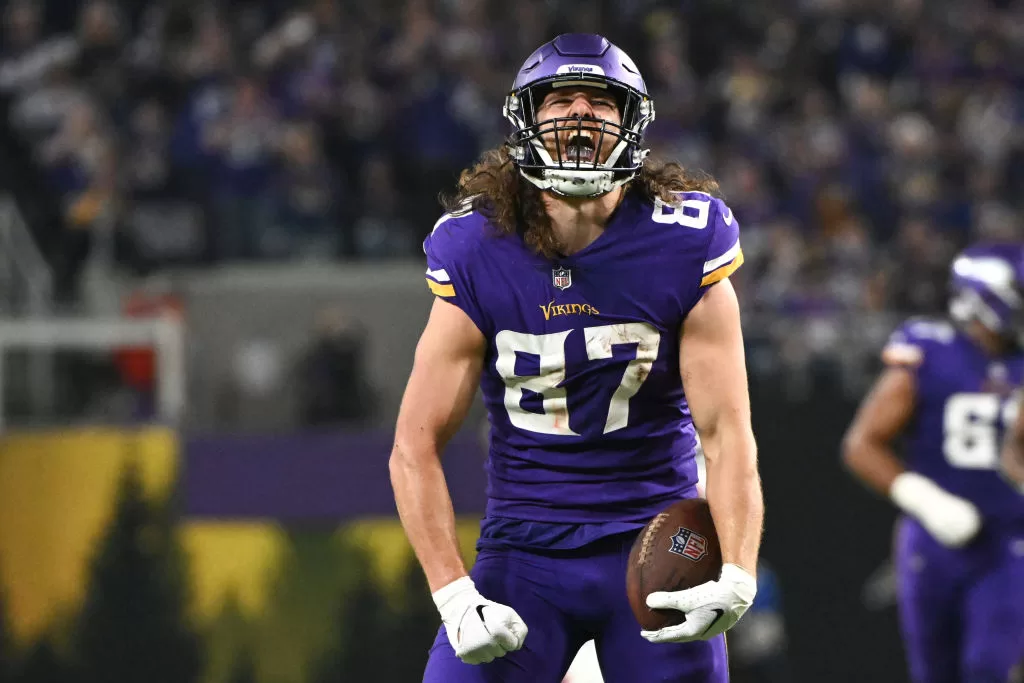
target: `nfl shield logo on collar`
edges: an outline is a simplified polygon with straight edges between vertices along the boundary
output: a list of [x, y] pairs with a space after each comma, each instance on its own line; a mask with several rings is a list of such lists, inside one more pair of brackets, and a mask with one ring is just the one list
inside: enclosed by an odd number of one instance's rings
[[572, 283], [570, 270], [562, 267], [557, 267], [552, 270], [553, 281], [553, 285], [560, 290], [564, 290], [570, 287]]

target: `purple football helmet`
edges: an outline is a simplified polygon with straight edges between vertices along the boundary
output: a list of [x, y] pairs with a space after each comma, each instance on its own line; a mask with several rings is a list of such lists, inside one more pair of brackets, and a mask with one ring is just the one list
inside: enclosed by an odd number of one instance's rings
[[[514, 129], [507, 142], [513, 161], [524, 178], [541, 189], [572, 197], [599, 196], [629, 181], [637, 175], [649, 151], [641, 147], [645, 129], [655, 118], [653, 102], [649, 97], [645, 83], [633, 61], [626, 53], [601, 36], [590, 34], [563, 34], [536, 50], [523, 64], [505, 101], [503, 113]], [[621, 126], [598, 119], [574, 117], [553, 118], [537, 123], [536, 112], [550, 89], [568, 86], [588, 86], [604, 89], [615, 97], [621, 114]], [[560, 141], [567, 130], [576, 144], [593, 147], [592, 159], [565, 160]], [[558, 149], [554, 159], [545, 147], [541, 136], [553, 135]], [[602, 162], [599, 153], [607, 136], [611, 136], [614, 145], [607, 159]]]
[[964, 250], [954, 260], [951, 267], [951, 280], [950, 315], [957, 322], [964, 323], [976, 320], [993, 332], [1018, 343], [1024, 345], [1024, 244], [1012, 243], [974, 245]]

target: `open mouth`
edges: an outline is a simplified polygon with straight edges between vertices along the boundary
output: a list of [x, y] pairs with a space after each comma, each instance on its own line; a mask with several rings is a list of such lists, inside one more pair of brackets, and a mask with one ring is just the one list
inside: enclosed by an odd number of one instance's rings
[[565, 151], [565, 157], [566, 161], [575, 162], [592, 162], [595, 156], [596, 146], [591, 133], [584, 131], [583, 132], [572, 135], [566, 144]]

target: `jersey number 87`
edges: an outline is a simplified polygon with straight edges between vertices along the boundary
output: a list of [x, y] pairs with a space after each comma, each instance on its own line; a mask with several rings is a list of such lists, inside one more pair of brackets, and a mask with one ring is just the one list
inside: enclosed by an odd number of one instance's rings
[[[574, 330], [538, 335], [505, 330], [498, 333], [494, 339], [497, 351], [496, 370], [505, 383], [504, 404], [512, 425], [527, 431], [553, 435], [580, 436], [570, 428], [566, 389], [561, 386], [566, 377], [565, 340]], [[660, 335], [655, 327], [647, 323], [635, 322], [583, 328], [588, 360], [611, 359], [614, 345], [636, 344], [635, 357], [629, 361], [618, 386], [611, 399], [603, 430], [605, 434], [624, 428], [629, 420], [629, 402], [649, 375], [659, 349]], [[529, 354], [539, 358], [539, 375], [523, 376], [515, 374], [517, 354]], [[542, 396], [543, 414], [524, 410], [521, 404], [525, 390]]]

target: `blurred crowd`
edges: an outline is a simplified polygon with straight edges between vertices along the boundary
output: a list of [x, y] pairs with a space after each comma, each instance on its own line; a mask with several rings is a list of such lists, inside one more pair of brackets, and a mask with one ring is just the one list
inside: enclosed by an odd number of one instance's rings
[[602, 32], [632, 55], [645, 75], [658, 112], [648, 134], [654, 153], [715, 174], [741, 223], [747, 264], [736, 278], [750, 314], [792, 313], [805, 320], [829, 315], [829, 327], [802, 335], [794, 356], [844, 336], [841, 315], [866, 311], [941, 311], [950, 255], [969, 240], [1020, 236], [1024, 185], [1024, 2], [1017, 0], [655, 0], [571, 2], [567, 0], [383, 0], [375, 3], [350, 0], [151, 0], [5, 0], [0, 85], [7, 111], [2, 131], [22, 144], [28, 162], [18, 172], [38, 174], [50, 205], [60, 208], [59, 225], [41, 240], [72, 290], [76, 267], [101, 234], [127, 268], [144, 271], [177, 262], [414, 257], [439, 212], [437, 197], [482, 150], [500, 143], [507, 131], [500, 114], [502, 100], [523, 58], [561, 31]]

